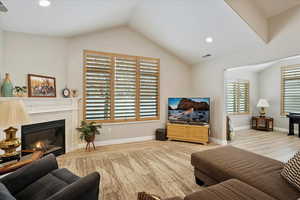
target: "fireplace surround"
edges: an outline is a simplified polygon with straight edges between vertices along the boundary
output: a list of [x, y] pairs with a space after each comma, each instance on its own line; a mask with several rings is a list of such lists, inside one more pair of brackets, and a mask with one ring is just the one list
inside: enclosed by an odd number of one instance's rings
[[[46, 151], [45, 152], [46, 155], [52, 153], [57, 156], [64, 154], [66, 150], [65, 147], [65, 120], [56, 120], [58, 121], [53, 121], [22, 126], [21, 131], [22, 150], [33, 150], [38, 148], [42, 148]], [[22, 154], [27, 154], [23, 152]]]

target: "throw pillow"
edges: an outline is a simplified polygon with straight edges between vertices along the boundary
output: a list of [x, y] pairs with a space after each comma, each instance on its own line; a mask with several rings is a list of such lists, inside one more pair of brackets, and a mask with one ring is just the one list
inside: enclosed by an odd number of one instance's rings
[[161, 198], [155, 195], [148, 194], [144, 192], [139, 192], [138, 195], [138, 199], [136, 200], [163, 200]]
[[293, 185], [299, 190], [300, 190], [300, 150], [299, 152], [295, 154], [296, 155], [287, 162], [289, 163], [286, 163], [281, 173], [281, 174], [287, 181]]

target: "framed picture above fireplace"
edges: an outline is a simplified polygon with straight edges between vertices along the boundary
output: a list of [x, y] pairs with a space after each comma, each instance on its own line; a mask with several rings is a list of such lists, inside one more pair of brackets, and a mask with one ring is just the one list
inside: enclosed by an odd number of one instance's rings
[[56, 79], [53, 77], [38, 75], [32, 74], [28, 74], [28, 96], [31, 97], [47, 97], [51, 98], [52, 97], [56, 97]]

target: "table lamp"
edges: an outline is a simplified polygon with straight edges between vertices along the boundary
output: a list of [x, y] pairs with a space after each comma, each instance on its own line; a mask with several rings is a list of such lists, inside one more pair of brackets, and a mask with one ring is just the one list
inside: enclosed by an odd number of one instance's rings
[[263, 117], [264, 117], [266, 113], [266, 109], [264, 109], [270, 106], [267, 100], [265, 99], [260, 99], [257, 105], [258, 108], [259, 106], [260, 110], [259, 113], [260, 111], [260, 116]]
[[16, 138], [16, 133], [18, 129], [14, 128], [14, 126], [19, 126], [30, 122], [31, 121], [26, 110], [24, 105], [22, 101], [18, 100], [13, 100], [9, 101], [0, 101], [0, 128], [8, 128], [3, 131], [6, 133], [6, 139], [1, 141], [0, 144], [0, 149], [4, 150], [5, 153], [0, 156], [5, 158], [15, 156], [19, 154], [16, 150], [21, 144], [21, 143], [20, 139]]

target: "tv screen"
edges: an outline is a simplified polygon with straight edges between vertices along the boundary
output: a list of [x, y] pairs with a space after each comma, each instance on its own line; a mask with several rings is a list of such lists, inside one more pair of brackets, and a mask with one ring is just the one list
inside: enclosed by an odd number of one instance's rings
[[208, 98], [169, 98], [168, 101], [168, 118], [170, 122], [184, 122], [191, 123], [189, 122], [196, 123], [209, 123], [210, 115], [210, 99]]

